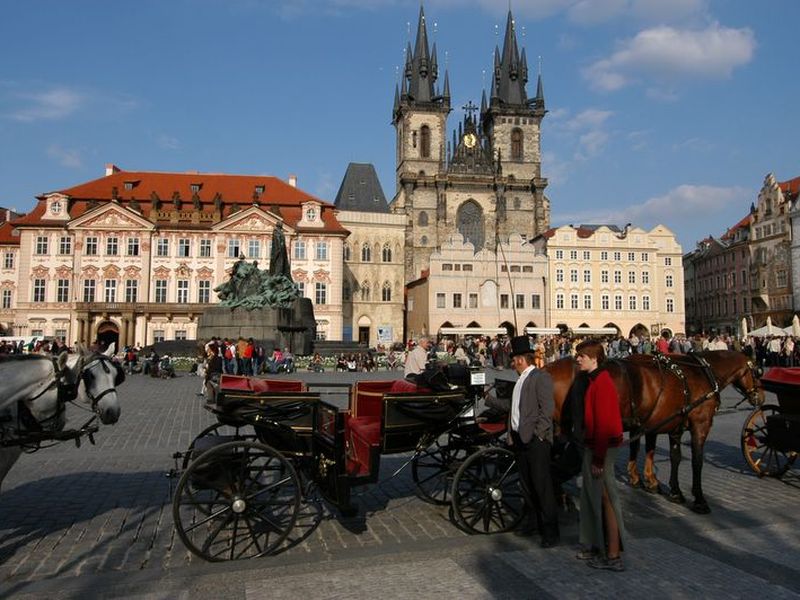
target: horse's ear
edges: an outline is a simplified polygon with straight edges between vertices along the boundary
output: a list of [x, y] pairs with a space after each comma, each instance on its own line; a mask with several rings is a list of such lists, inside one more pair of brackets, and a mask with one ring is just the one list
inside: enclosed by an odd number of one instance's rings
[[66, 350], [60, 353], [57, 357], [57, 365], [59, 371], [63, 371], [67, 365], [68, 353]]
[[81, 355], [85, 355], [87, 352], [86, 348], [82, 343], [78, 342], [75, 346], [75, 353]]
[[108, 357], [112, 357], [114, 355], [116, 347], [116, 343], [112, 342], [103, 354]]

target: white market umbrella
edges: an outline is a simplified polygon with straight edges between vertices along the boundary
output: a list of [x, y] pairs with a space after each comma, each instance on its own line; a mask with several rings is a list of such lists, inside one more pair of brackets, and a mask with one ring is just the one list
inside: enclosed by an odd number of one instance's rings
[[800, 319], [796, 313], [793, 318], [791, 327], [792, 331], [792, 335], [795, 337], [800, 337]]
[[748, 331], [747, 320], [746, 318], [742, 318], [741, 323], [741, 338], [743, 339], [747, 337], [748, 335]]
[[780, 337], [784, 337], [789, 334], [781, 328], [769, 324], [769, 325], [751, 331], [749, 335], [755, 337], [766, 337], [771, 336]]
[[771, 316], [768, 316], [766, 322], [766, 327], [770, 330], [773, 326], [771, 318]]

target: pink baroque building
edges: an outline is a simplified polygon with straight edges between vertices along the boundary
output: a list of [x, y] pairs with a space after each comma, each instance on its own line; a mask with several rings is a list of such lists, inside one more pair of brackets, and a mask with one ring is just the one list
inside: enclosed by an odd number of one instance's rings
[[283, 226], [294, 278], [302, 293], [313, 301], [319, 336], [340, 340], [342, 327], [342, 247], [348, 232], [337, 220], [334, 206], [297, 188], [294, 176], [287, 182], [275, 177], [186, 172], [176, 173], [125, 171], [108, 164], [105, 177], [42, 195], [31, 213], [0, 226], [0, 251], [4, 255], [0, 277], [0, 321], [9, 335], [60, 337], [70, 342], [116, 341], [121, 345], [195, 337], [199, 317], [206, 306], [218, 301], [213, 289], [226, 279], [231, 266], [241, 255], [268, 268], [273, 227]]

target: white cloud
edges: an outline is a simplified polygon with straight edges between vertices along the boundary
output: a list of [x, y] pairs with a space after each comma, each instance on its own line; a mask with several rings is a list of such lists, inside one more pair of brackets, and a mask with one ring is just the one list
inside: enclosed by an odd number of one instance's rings
[[[719, 235], [744, 215], [748, 209], [753, 196], [753, 191], [742, 187], [727, 187], [685, 184], [676, 187], [666, 193], [626, 207], [598, 207], [587, 210], [561, 213], [554, 211], [552, 219], [554, 224], [571, 223], [577, 225], [582, 223], [609, 224], [621, 225], [629, 222], [638, 227], [649, 228], [659, 224], [663, 224], [681, 236], [683, 246], [710, 233]], [[709, 226], [719, 231], [705, 231]], [[725, 219], [732, 219], [728, 223]]]
[[584, 70], [583, 75], [595, 89], [613, 91], [625, 86], [636, 77], [652, 78], [656, 80], [692, 77], [701, 78], [720, 78], [730, 76], [734, 68], [748, 63], [752, 59], [756, 46], [754, 34], [750, 28], [735, 29], [723, 27], [716, 22], [701, 30], [682, 30], [667, 26], [659, 26], [641, 31], [633, 38], [620, 44], [617, 50], [610, 57], [599, 60]]
[[610, 134], [606, 127], [606, 122], [615, 113], [611, 111], [594, 108], [588, 108], [571, 117], [568, 110], [556, 111], [555, 119], [551, 123], [551, 131], [557, 136], [562, 136], [572, 144], [573, 140], [577, 145], [573, 156], [574, 160], [584, 160], [599, 154], [610, 138]]
[[26, 122], [64, 118], [72, 114], [84, 105], [86, 99], [82, 94], [64, 87], [57, 87], [43, 92], [21, 92], [16, 94], [17, 100], [24, 105], [10, 112], [10, 117], [15, 120]]
[[65, 148], [58, 144], [52, 143], [46, 150], [48, 156], [56, 161], [63, 166], [71, 168], [83, 168], [83, 161], [79, 150], [72, 148]]

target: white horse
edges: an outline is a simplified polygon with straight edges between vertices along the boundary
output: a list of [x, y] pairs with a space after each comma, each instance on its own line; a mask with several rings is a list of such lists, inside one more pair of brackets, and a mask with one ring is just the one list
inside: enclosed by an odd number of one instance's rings
[[[116, 389], [124, 380], [124, 373], [120, 366], [110, 360], [115, 349], [113, 343], [105, 353], [90, 352], [79, 345], [75, 354], [62, 353], [56, 357], [44, 355], [13, 355], [0, 360], [0, 442], [25, 441], [26, 435], [62, 431], [66, 425], [65, 408], [66, 402], [74, 401], [88, 404], [103, 424], [113, 424], [119, 420], [120, 407]], [[8, 472], [27, 445], [0, 446], [0, 485]]]

